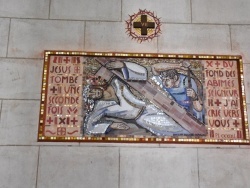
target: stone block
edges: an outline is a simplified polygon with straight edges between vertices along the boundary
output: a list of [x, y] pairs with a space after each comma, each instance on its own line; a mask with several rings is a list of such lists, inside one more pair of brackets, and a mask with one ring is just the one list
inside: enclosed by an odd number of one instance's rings
[[248, 122], [250, 126], [250, 120], [249, 122], [250, 118], [250, 104], [247, 104], [247, 108]]
[[1, 121], [1, 117], [2, 105], [2, 100], [0, 100], [0, 123]]
[[0, 98], [5, 99], [40, 99], [41, 97], [42, 72], [43, 68], [43, 61], [41, 60], [27, 59], [12, 59], [0, 58], [0, 86], [1, 84], [0, 91]]
[[32, 188], [36, 187], [36, 181], [38, 157], [38, 147], [34, 147], [28, 146], [27, 147], [21, 146], [8, 146], [10, 147], [1, 146], [0, 149], [0, 187], [3, 188]]
[[[247, 109], [248, 123], [248, 130], [250, 126], [250, 104], [247, 104]], [[246, 144], [248, 145], [240, 145], [240, 148], [249, 149], [250, 149], [250, 144]], [[250, 131], [249, 129], [249, 133], [250, 135]]]
[[84, 22], [76, 21], [66, 21], [44, 20], [29, 20], [21, 19], [23, 20], [13, 19], [11, 22], [11, 27], [8, 53], [8, 57], [13, 57], [36, 58], [42, 58], [44, 54], [44, 50], [78, 50], [83, 50], [84, 38]]
[[83, 147], [125, 147], [142, 148], [159, 148], [159, 144], [155, 143], [110, 143], [112, 142], [108, 143], [104, 143], [92, 142], [84, 142], [80, 143], [80, 146]]
[[27, 100], [3, 100], [2, 102], [2, 106], [0, 126], [0, 141], [1, 145], [28, 145], [35, 144], [37, 139], [38, 126], [39, 106], [39, 101]]
[[158, 39], [158, 43], [159, 52], [168, 53], [173, 53], [196, 54], [216, 54], [221, 55], [226, 54], [230, 54], [231, 50], [229, 26], [221, 25], [200, 25], [168, 24], [162, 24], [162, 33]]
[[250, 73], [249, 75], [250, 69], [250, 64], [244, 64], [243, 68], [244, 74], [244, 82], [246, 97], [246, 102], [249, 103], [250, 103]]
[[186, 143], [180, 144], [181, 143], [176, 144], [172, 144], [172, 143], [170, 144], [160, 144], [160, 147], [163, 148], [238, 148], [241, 146], [237, 145], [228, 145], [212, 144], [189, 144], [191, 143], [187, 144], [188, 143], [184, 144]]
[[160, 18], [161, 22], [180, 23], [190, 23], [191, 21], [190, 1], [188, 0], [167, 0], [169, 1], [161, 0], [150, 1], [144, 0], [139, 1], [129, 0], [125, 0], [127, 1], [122, 1], [122, 20], [127, 20], [129, 19], [129, 15], [132, 15], [136, 13], [141, 9], [145, 9], [149, 11], [154, 12], [157, 17]]
[[87, 22], [86, 24], [85, 45], [85, 49], [89, 51], [95, 51], [118, 52], [135, 52], [133, 53], [140, 52], [147, 52], [156, 53], [157, 51], [157, 39], [155, 38], [151, 41], [145, 41], [141, 43], [138, 42], [129, 37], [126, 32], [126, 25], [125, 23], [117, 22]]
[[230, 26], [231, 30], [232, 49], [232, 51], [238, 53], [238, 54], [243, 56], [244, 63], [250, 63], [250, 50], [249, 52], [250, 46], [250, 34], [249, 36], [250, 30], [250, 26], [246, 25], [240, 25], [236, 26]]
[[228, 1], [222, 0], [192, 0], [192, 22], [195, 23], [203, 23], [230, 24], [249, 24], [250, 22], [250, 11], [249, 13], [250, 5], [250, 1], [248, 0], [226, 0]]
[[49, 0], [0, 0], [0, 5], [1, 3], [0, 10], [0, 17], [4, 17], [27, 18], [48, 18], [49, 12]]
[[159, 188], [174, 187], [198, 188], [198, 180], [197, 157], [197, 149], [187, 148], [163, 148], [121, 148], [120, 153], [120, 188], [138, 187], [149, 188], [155, 187]]
[[121, 19], [121, 1], [115, 0], [90, 0], [92, 1], [84, 0], [70, 0], [72, 1], [64, 0], [52, 0], [51, 3], [51, 9], [50, 18], [55, 19], [79, 20], [91, 20], [120, 21]]
[[250, 149], [204, 149], [200, 148], [198, 150], [199, 166], [200, 188], [209, 188], [213, 187], [224, 188], [246, 187], [250, 187], [249, 173], [250, 163], [250, 158], [248, 157], [250, 153]]
[[10, 19], [6, 18], [0, 18], [0, 57], [6, 57], [7, 49], [8, 41], [9, 29]]
[[47, 146], [45, 147], [41, 147], [40, 151], [38, 179], [38, 188], [52, 188], [59, 187], [63, 188], [76, 187], [87, 187], [89, 188], [106, 187], [118, 188], [119, 166], [119, 148], [87, 147], [51, 147]]

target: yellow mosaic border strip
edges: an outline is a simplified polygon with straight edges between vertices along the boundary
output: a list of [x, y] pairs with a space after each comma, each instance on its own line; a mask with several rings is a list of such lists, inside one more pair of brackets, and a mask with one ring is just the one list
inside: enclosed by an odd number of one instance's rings
[[[39, 125], [38, 134], [38, 141], [47, 141], [70, 142], [110, 142], [141, 143], [192, 143], [196, 144], [200, 143], [213, 144], [217, 143], [220, 144], [249, 144], [249, 127], [247, 113], [247, 108], [245, 90], [244, 84], [243, 63], [242, 57], [238, 55], [208, 55], [186, 54], [166, 54], [144, 53], [129, 53], [107, 52], [93, 52], [71, 51], [55, 51], [45, 51], [44, 56], [44, 63], [42, 83], [40, 111]], [[87, 56], [126, 57], [137, 57], [156, 58], [160, 58], [195, 59], [215, 59], [238, 60], [240, 68], [239, 72], [240, 74], [240, 78], [242, 98], [242, 105], [244, 117], [245, 125], [245, 135], [246, 139], [237, 140], [225, 139], [207, 139], [171, 138], [166, 137], [161, 138], [149, 137], [123, 137], [122, 135], [119, 137], [96, 137], [92, 136], [84, 137], [46, 137], [42, 135], [43, 125], [44, 106], [46, 93], [46, 86], [48, 66], [48, 61], [49, 55], [78, 55]]]

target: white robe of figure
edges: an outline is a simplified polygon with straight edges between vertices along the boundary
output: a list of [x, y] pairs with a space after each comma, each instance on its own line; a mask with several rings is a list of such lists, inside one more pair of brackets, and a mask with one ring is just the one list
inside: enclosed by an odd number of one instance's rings
[[[171, 136], [174, 134], [191, 134], [184, 129], [170, 117], [163, 112], [152, 104], [147, 105], [144, 101], [137, 99], [131, 92], [126, 85], [116, 78], [112, 78], [111, 85], [114, 89], [117, 96], [119, 100], [119, 103], [115, 101], [107, 101], [101, 100], [97, 101], [93, 110], [90, 114], [87, 115], [85, 122], [85, 129], [87, 134], [105, 134], [110, 126], [113, 122], [108, 120], [102, 121], [102, 117], [106, 116], [120, 119], [125, 120], [135, 119], [136, 123], [142, 127], [148, 130], [154, 134], [158, 136]], [[141, 80], [147, 79], [147, 73], [145, 68], [139, 65], [135, 64], [134, 66], [130, 64], [128, 70], [123, 70], [124, 75], [125, 79], [130, 79], [129, 74], [131, 71], [134, 79], [135, 79], [136, 72], [140, 73], [138, 78]], [[131, 70], [130, 71], [131, 67], [135, 67], [137, 71]]]

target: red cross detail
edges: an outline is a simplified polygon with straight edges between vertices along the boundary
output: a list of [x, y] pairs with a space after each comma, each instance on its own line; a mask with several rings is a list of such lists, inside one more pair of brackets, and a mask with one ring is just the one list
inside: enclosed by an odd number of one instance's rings
[[216, 102], [214, 102], [218, 107], [221, 103], [217, 98]]
[[233, 123], [234, 126], [237, 127], [238, 127], [239, 123], [240, 124], [236, 119]]
[[69, 56], [68, 58], [67, 56], [64, 60], [64, 62], [68, 63], [69, 62], [70, 62]]
[[77, 118], [76, 120], [75, 118], [74, 116], [73, 120], [70, 121], [73, 123], [74, 126], [76, 122], [78, 122]]
[[216, 63], [215, 63], [217, 67], [221, 64], [217, 61]]
[[50, 89], [50, 92], [51, 90], [54, 94], [57, 90], [55, 87], [56, 86], [52, 86], [54, 87]]
[[49, 117], [49, 119], [47, 121], [50, 125], [53, 121], [51, 117]]

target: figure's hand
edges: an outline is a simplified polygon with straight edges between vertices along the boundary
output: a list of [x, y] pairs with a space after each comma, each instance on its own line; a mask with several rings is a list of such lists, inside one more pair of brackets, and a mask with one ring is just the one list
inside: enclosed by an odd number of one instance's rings
[[123, 62], [119, 61], [112, 61], [114, 62], [110, 62], [106, 64], [106, 68], [109, 69], [119, 69], [124, 67], [125, 66]]
[[111, 124], [110, 127], [110, 128], [118, 130], [128, 130], [129, 128], [130, 127], [125, 124], [120, 122], [115, 122]]
[[187, 88], [187, 96], [192, 98], [192, 100], [198, 100], [198, 97], [195, 91], [191, 88]]

